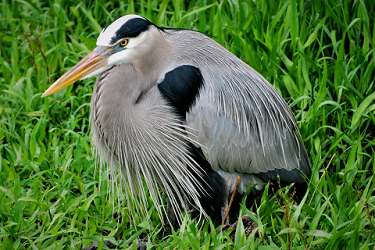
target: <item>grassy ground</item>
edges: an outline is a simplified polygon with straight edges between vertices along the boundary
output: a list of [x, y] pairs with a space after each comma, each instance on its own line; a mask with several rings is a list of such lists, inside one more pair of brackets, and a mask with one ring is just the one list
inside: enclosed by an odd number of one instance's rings
[[[375, 142], [375, 50], [375, 2], [371, 0], [322, 0], [308, 1], [286, 0], [241, 0], [235, 3], [230, 1], [144, 1], [75, 1], [1, 0], [0, 5], [0, 237], [0, 249], [80, 249], [105, 236], [117, 239], [125, 239], [131, 248], [135, 238], [146, 238], [160, 244], [160, 248], [201, 249], [325, 249], [375, 249], [374, 220], [375, 198], [374, 194]], [[100, 180], [92, 153], [89, 123], [89, 103], [95, 79], [85, 80], [50, 97], [41, 99], [41, 95], [49, 85], [93, 49], [99, 32], [114, 19], [129, 13], [141, 14], [160, 26], [197, 29], [208, 34], [258, 71], [271, 82], [288, 102], [295, 115], [312, 164], [312, 176], [307, 193], [299, 204], [294, 202], [286, 190], [270, 199], [263, 198], [257, 210], [260, 237], [244, 237], [240, 224], [234, 242], [224, 233], [215, 236], [214, 225], [208, 221], [198, 224], [194, 219], [186, 219], [180, 230], [163, 239], [160, 233], [161, 225], [154, 208], [150, 206], [148, 218], [133, 217], [131, 221], [127, 204], [110, 203], [111, 197], [107, 196], [105, 176]]]

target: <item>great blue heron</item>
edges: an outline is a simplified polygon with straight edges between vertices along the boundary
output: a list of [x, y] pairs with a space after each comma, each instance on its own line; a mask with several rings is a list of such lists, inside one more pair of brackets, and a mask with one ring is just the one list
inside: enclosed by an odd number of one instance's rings
[[[204, 215], [222, 218], [238, 175], [241, 179], [236, 193], [243, 195], [249, 184], [282, 181], [288, 183], [304, 183], [311, 174], [309, 159], [301, 141], [296, 121], [288, 105], [271, 84], [253, 69], [212, 39], [200, 32], [183, 29], [170, 29], [158, 27], [145, 18], [135, 15], [126, 15], [114, 21], [102, 31], [97, 40], [97, 47], [88, 55], [53, 84], [42, 96], [47, 96], [64, 88], [78, 80], [98, 75], [91, 101], [91, 121], [93, 140], [101, 158], [106, 158], [111, 169], [119, 166], [129, 192], [136, 201], [137, 207], [141, 212], [146, 202], [146, 191], [142, 183], [143, 179], [160, 215], [164, 214], [160, 190], [168, 197], [170, 206], [166, 214], [179, 219], [182, 211], [192, 207]], [[259, 195], [265, 186], [257, 185], [250, 195]]]

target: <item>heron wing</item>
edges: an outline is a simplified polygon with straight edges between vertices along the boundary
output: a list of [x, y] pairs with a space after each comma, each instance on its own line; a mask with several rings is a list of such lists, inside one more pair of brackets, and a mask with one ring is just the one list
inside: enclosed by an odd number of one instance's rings
[[217, 68], [201, 66], [201, 70], [204, 77], [204, 88], [186, 116], [187, 125], [190, 129], [190, 133], [194, 134], [201, 145], [204, 154], [215, 171], [223, 170], [230, 173], [236, 172], [240, 173], [257, 174], [266, 180], [275, 180], [279, 174], [281, 181], [302, 183], [304, 180], [300, 173], [310, 176], [310, 165], [307, 154], [302, 144], [295, 119], [289, 107], [277, 91], [259, 74], [248, 66], [247, 71], [238, 66], [225, 71], [225, 67]]
[[301, 172], [308, 176], [310, 175], [309, 161], [305, 150], [299, 138], [298, 130], [291, 129], [282, 123], [273, 124], [272, 119], [258, 120], [254, 118], [250, 120], [247, 127], [241, 126], [232, 119], [224, 114], [216, 113], [215, 109], [208, 98], [200, 98], [197, 102], [186, 115], [187, 126], [189, 133], [194, 135], [194, 139], [199, 143], [206, 158], [214, 170], [218, 171], [223, 170], [230, 173], [239, 173], [256, 174], [265, 180], [276, 180], [278, 175], [282, 181], [304, 183]]
[[266, 180], [276, 180], [278, 175], [282, 181], [303, 183], [302, 173], [309, 177], [311, 174], [310, 165], [307, 154], [303, 146], [295, 119], [288, 105], [272, 85], [257, 72], [213, 40], [203, 34], [192, 31], [167, 31], [166, 38], [172, 40], [176, 47], [176, 64], [185, 64], [194, 66], [200, 70], [203, 78], [203, 86], [199, 88], [199, 95], [186, 113], [186, 123], [189, 133], [201, 148], [206, 158], [214, 170], [219, 171], [256, 174]]

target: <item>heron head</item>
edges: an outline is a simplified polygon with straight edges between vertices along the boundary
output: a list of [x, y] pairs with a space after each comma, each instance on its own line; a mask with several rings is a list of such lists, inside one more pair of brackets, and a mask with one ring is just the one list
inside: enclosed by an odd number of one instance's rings
[[155, 43], [155, 34], [159, 32], [157, 27], [148, 20], [142, 17], [135, 15], [126, 15], [114, 21], [101, 32], [97, 40], [97, 47], [90, 53], [49, 87], [42, 96], [43, 97], [50, 95], [74, 83], [75, 81], [92, 77], [101, 73], [116, 65], [126, 63], [130, 63], [135, 65], [139, 64], [146, 55], [152, 50]]

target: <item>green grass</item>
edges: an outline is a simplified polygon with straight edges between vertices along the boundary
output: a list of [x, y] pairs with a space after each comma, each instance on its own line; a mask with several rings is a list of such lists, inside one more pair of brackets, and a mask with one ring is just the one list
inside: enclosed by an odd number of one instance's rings
[[[134, 239], [147, 238], [161, 249], [228, 249], [375, 249], [374, 221], [375, 117], [375, 2], [371, 0], [327, 0], [299, 1], [295, 0], [231, 1], [145, 1], [75, 1], [1, 0], [0, 5], [0, 238], [0, 249], [79, 249], [105, 237], [126, 240], [132, 250]], [[270, 199], [263, 198], [257, 210], [260, 237], [244, 237], [240, 224], [234, 241], [229, 240], [228, 233], [215, 234], [215, 226], [209, 221], [203, 221], [198, 225], [195, 219], [186, 219], [181, 228], [168, 237], [161, 237], [161, 223], [152, 204], [147, 218], [130, 217], [130, 208], [107, 195], [105, 175], [100, 180], [92, 152], [89, 122], [89, 104], [95, 79], [84, 80], [50, 97], [40, 98], [47, 87], [94, 48], [100, 30], [116, 18], [129, 13], [140, 14], [160, 26], [197, 29], [210, 35], [268, 79], [289, 103], [296, 117], [304, 143], [312, 163], [312, 176], [307, 193], [299, 204], [293, 201], [287, 191], [277, 194]], [[332, 161], [325, 175], [321, 177], [332, 156]]]

